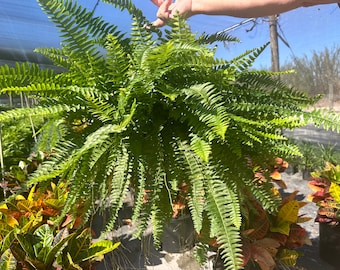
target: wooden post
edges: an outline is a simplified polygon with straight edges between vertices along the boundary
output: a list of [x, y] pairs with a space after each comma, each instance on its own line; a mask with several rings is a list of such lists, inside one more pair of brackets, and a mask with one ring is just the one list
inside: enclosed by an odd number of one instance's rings
[[1, 182], [4, 178], [5, 170], [4, 159], [3, 155], [2, 138], [2, 126], [0, 123], [0, 160], [1, 176], [1, 180], [0, 178]]
[[278, 15], [271, 15], [273, 16], [269, 16], [270, 37], [271, 57], [271, 70], [275, 72], [277, 72], [280, 70], [279, 57], [278, 35], [277, 32], [277, 21]]

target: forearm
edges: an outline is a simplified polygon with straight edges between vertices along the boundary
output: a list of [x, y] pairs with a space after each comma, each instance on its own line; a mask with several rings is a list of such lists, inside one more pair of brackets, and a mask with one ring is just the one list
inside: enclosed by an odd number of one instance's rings
[[215, 15], [223, 15], [248, 18], [253, 17], [260, 17], [272, 15], [282, 13], [299, 7], [320, 4], [334, 3], [335, 1], [319, 1], [287, 0], [222, 0], [192, 0], [192, 15], [198, 14]]
[[164, 26], [169, 19], [173, 18], [174, 14], [178, 13], [185, 16], [187, 18], [197, 14], [216, 15], [223, 15], [248, 18], [255, 17], [261, 17], [283, 13], [290, 10], [305, 6], [310, 6], [324, 4], [339, 3], [340, 0], [175, 0], [175, 2], [172, 0], [150, 0], [159, 7], [157, 14], [158, 19], [152, 23], [154, 26], [159, 27]]

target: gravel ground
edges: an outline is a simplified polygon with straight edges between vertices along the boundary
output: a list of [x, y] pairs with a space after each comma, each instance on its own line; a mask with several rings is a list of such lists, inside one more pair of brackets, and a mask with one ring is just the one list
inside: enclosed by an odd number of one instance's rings
[[[317, 208], [315, 204], [309, 202], [307, 205], [300, 209], [300, 214], [304, 214], [309, 217], [313, 218], [309, 221], [301, 224], [307, 231], [312, 242], [312, 246], [304, 245], [300, 250], [305, 256], [300, 257], [298, 261], [297, 266], [307, 270], [336, 270], [340, 269], [340, 268], [335, 268], [320, 259], [319, 254], [319, 224], [313, 221], [315, 216], [316, 218]], [[282, 173], [282, 178], [287, 185], [287, 189], [282, 192], [289, 193], [298, 190], [299, 192], [297, 198], [298, 200], [307, 201], [307, 197], [311, 192], [308, 186], [308, 180], [303, 180], [301, 173], [294, 174]]]

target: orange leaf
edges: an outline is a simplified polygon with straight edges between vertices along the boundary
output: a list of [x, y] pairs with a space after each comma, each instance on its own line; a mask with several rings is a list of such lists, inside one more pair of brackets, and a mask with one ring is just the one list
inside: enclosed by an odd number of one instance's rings
[[275, 160], [275, 163], [278, 165], [280, 165], [284, 162], [282, 158], [277, 157]]
[[289, 163], [285, 161], [284, 160], [281, 166], [282, 167], [286, 169], [289, 167]]
[[278, 170], [273, 170], [275, 171], [271, 172], [270, 177], [274, 180], [282, 180], [281, 175]]
[[299, 192], [300, 191], [296, 190], [295, 191], [291, 193], [282, 200], [281, 204], [283, 205], [291, 201], [295, 200], [295, 198]]
[[262, 247], [255, 244], [254, 243], [251, 247], [251, 250], [252, 256], [255, 262], [260, 266], [261, 270], [273, 270], [276, 264], [272, 256], [269, 251], [265, 248]]

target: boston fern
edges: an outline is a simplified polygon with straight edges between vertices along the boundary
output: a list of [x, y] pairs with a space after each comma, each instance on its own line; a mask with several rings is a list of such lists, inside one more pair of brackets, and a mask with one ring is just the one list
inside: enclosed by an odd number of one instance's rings
[[252, 164], [263, 167], [276, 156], [286, 157], [300, 154], [298, 148], [283, 135], [282, 130], [296, 128], [310, 122], [330, 128], [340, 128], [339, 116], [318, 111], [307, 112], [303, 110], [314, 103], [315, 99], [286, 86], [274, 74], [264, 71], [253, 71], [249, 68], [266, 46], [249, 51], [232, 60], [217, 59], [211, 46], [214, 41], [233, 41], [228, 35], [194, 35], [182, 18], [175, 18], [165, 32], [154, 29], [148, 30], [144, 25], [148, 23], [141, 11], [128, 0], [107, 0], [103, 2], [128, 11], [132, 19], [131, 33], [127, 35], [113, 25], [83, 8], [71, 0], [38, 0], [42, 9], [60, 30], [63, 41], [61, 48], [42, 48], [35, 50], [53, 61], [58, 71], [41, 69], [35, 64], [18, 64], [14, 67], [4, 66], [0, 68], [0, 81], [1, 93], [16, 93], [23, 92], [38, 101], [35, 107], [10, 110], [0, 114], [0, 123], [27, 117], [47, 119], [40, 131], [37, 148], [50, 153], [50, 157], [30, 178], [27, 184], [31, 185], [54, 178], [66, 179], [71, 187], [64, 211], [68, 212], [77, 201], [84, 200], [89, 219], [99, 207], [109, 207], [111, 215], [105, 230], [111, 230], [128, 191], [135, 193], [133, 220], [139, 226], [136, 235], [141, 235], [151, 221], [153, 227], [155, 242], [159, 245], [164, 225], [172, 216], [174, 199], [181, 185], [188, 184], [188, 204], [196, 232], [205, 232], [212, 238], [216, 238], [226, 269], [242, 269], [242, 249], [240, 231], [242, 224], [242, 206], [250, 194], [260, 202], [268, 212], [276, 212], [279, 201], [272, 192], [270, 183], [254, 183]]

